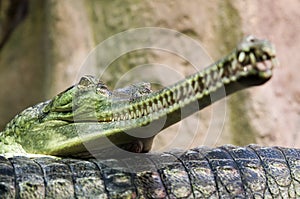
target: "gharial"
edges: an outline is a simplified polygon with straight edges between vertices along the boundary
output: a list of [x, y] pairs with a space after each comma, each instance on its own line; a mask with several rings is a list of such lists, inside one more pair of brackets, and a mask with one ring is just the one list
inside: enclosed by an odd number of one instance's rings
[[[238, 147], [228, 145], [215, 148], [201, 147], [184, 151], [173, 151], [160, 154], [147, 153], [151, 148], [153, 139], [158, 132], [212, 103], [210, 95], [215, 94], [215, 101], [225, 96], [217, 93], [225, 88], [227, 95], [248, 87], [265, 83], [272, 77], [272, 70], [277, 62], [275, 50], [270, 42], [250, 36], [242, 41], [233, 52], [201, 71], [173, 85], [156, 92], [152, 92], [148, 83], [141, 83], [111, 91], [102, 82], [91, 76], [85, 76], [75, 85], [50, 100], [36, 105], [25, 110], [15, 117], [0, 134], [0, 192], [1, 198], [168, 198], [293, 198], [300, 197], [300, 150], [291, 148], [250, 146]], [[36, 156], [31, 154], [41, 154]]]

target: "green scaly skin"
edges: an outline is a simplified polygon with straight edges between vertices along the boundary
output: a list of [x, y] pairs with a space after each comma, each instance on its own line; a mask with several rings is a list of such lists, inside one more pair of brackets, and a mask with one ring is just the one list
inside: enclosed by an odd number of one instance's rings
[[[151, 148], [153, 137], [163, 129], [179, 121], [183, 118], [207, 106], [213, 102], [224, 97], [220, 92], [225, 88], [227, 95], [251, 86], [263, 84], [271, 78], [273, 67], [276, 63], [275, 50], [271, 43], [265, 40], [259, 40], [250, 36], [242, 41], [233, 52], [201, 71], [190, 76], [175, 84], [156, 92], [151, 92], [149, 83], [142, 83], [114, 91], [110, 91], [102, 82], [91, 76], [83, 76], [78, 84], [57, 95], [51, 100], [38, 104], [23, 111], [11, 121], [0, 135], [0, 152], [49, 154], [50, 155], [83, 157], [102, 150], [116, 145], [131, 152], [148, 152]], [[210, 95], [215, 95], [212, 101]]]

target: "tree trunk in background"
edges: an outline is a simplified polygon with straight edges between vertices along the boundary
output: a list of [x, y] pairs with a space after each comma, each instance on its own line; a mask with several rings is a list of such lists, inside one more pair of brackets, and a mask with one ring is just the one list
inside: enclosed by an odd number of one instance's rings
[[46, 75], [45, 70], [47, 66], [47, 51], [48, 47], [47, 36], [47, 22], [45, 1], [31, 1], [29, 12], [27, 17], [12, 34], [9, 39], [0, 51], [0, 83], [1, 87], [0, 92], [0, 126], [2, 130], [5, 124], [16, 114], [25, 108], [41, 101], [45, 99], [44, 95], [48, 91], [44, 83]]
[[[296, 0], [291, 0], [288, 5], [284, 0], [275, 1], [267, 0], [262, 2], [257, 0], [240, 1], [236, 0], [212, 1], [196, 0], [182, 1], [178, 0], [170, 1], [159, 0], [149, 1], [126, 0], [120, 1], [49, 0], [45, 1], [32, 0], [27, 18], [13, 34], [2, 50], [0, 56], [0, 82], [1, 86], [0, 95], [0, 122], [1, 128], [17, 113], [25, 108], [43, 100], [50, 98], [76, 82], [82, 73], [92, 73], [103, 70], [102, 66], [90, 64], [89, 68], [83, 68], [83, 64], [89, 53], [100, 43], [111, 36], [129, 29], [144, 27], [155, 27], [170, 28], [185, 34], [200, 43], [212, 58], [216, 60], [234, 48], [244, 35], [252, 34], [262, 38], [270, 39], [276, 45], [281, 67], [275, 69], [273, 79], [265, 85], [244, 91], [234, 95], [221, 102], [198, 113], [164, 131], [155, 140], [155, 150], [164, 150], [175, 147], [188, 148], [198, 145], [217, 145], [229, 143], [240, 145], [255, 143], [266, 145], [280, 145], [292, 147], [300, 147], [299, 123], [300, 117], [300, 101], [299, 74], [297, 67], [300, 63], [300, 56], [296, 54], [300, 48], [300, 15], [297, 10], [300, 6], [300, 2]], [[184, 76], [191, 74], [193, 67], [185, 60], [166, 52], [141, 50], [129, 53], [114, 61], [102, 78], [112, 89], [122, 76], [137, 66], [154, 62], [167, 65]], [[225, 105], [226, 111], [220, 108]]]

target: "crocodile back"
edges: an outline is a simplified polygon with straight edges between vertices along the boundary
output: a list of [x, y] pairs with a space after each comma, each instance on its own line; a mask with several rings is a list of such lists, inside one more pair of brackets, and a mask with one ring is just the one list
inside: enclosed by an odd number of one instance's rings
[[185, 151], [174, 151], [162, 153], [138, 154], [130, 158], [97, 160], [95, 159], [85, 160], [65, 158], [37, 157], [33, 158], [18, 156], [7, 158], [0, 156], [0, 198], [295, 198], [300, 197], [300, 149], [273, 147], [260, 147], [252, 144], [246, 147], [238, 147], [226, 145], [218, 148], [201, 147]]

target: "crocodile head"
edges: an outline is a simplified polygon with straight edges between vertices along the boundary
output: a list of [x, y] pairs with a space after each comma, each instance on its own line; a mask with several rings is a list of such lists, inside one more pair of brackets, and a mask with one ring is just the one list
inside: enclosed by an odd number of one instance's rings
[[[106, 85], [96, 77], [86, 75], [81, 78], [78, 83], [65, 90], [57, 95], [52, 99], [28, 108], [16, 116], [7, 126], [4, 132], [0, 133], [0, 151], [8, 152], [12, 151], [17, 153], [25, 151], [29, 153], [34, 153], [67, 156], [88, 156], [89, 158], [91, 151], [87, 152], [87, 145], [95, 145], [90, 148], [112, 148], [116, 145], [132, 152], [141, 152], [147, 148], [150, 150], [153, 138], [137, 139], [122, 132], [139, 124], [128, 124], [124, 123], [125, 119], [129, 115], [119, 116], [117, 110], [131, 103], [136, 99], [148, 94], [152, 92], [149, 83], [141, 82], [122, 88], [110, 91]], [[5, 144], [10, 146], [2, 145]]]
[[[271, 78], [273, 66], [276, 64], [275, 49], [267, 40], [259, 40], [253, 37], [247, 37], [232, 53], [203, 70], [175, 84], [156, 92], [151, 92], [149, 83], [136, 84], [125, 88], [111, 91], [99, 79], [89, 76], [85, 76], [75, 85], [46, 102], [41, 103], [25, 110], [17, 116], [8, 124], [6, 129], [0, 136], [9, 140], [13, 140], [24, 148], [26, 152], [65, 156], [89, 156], [95, 153], [106, 151], [120, 147], [132, 152], [149, 152], [154, 136], [163, 129], [179, 121], [183, 118], [205, 107], [211, 103], [210, 94], [225, 87], [227, 95], [247, 87], [264, 83]], [[197, 102], [199, 106], [195, 108], [189, 105]], [[153, 124], [156, 128], [144, 128]], [[180, 111], [187, 107], [183, 115]]]

